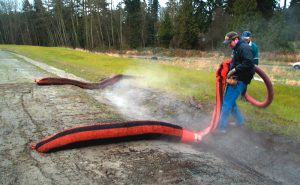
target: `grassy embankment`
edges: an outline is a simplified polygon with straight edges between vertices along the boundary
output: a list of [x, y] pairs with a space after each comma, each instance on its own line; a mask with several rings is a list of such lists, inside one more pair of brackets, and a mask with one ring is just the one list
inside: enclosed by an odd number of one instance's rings
[[[156, 62], [138, 59], [118, 57], [113, 57], [103, 54], [96, 54], [64, 48], [23, 46], [5, 45], [0, 45], [0, 48], [6, 49], [18, 53], [47, 64], [64, 70], [68, 72], [92, 81], [97, 81], [102, 78], [114, 74], [120, 73], [141, 76], [140, 80], [143, 85], [168, 91], [177, 93], [183, 97], [192, 96], [203, 102], [209, 102], [214, 103], [215, 91], [215, 78], [214, 71], [206, 70], [185, 69], [179, 66], [174, 65], [162, 64]], [[260, 109], [252, 106], [248, 103], [238, 101], [242, 111], [246, 114], [249, 126], [257, 130], [271, 132], [277, 134], [281, 134], [296, 138], [300, 143], [300, 117], [299, 113], [300, 107], [300, 87], [274, 83], [275, 95], [274, 102], [267, 109]], [[264, 85], [260, 82], [253, 81], [250, 86], [248, 92], [255, 97], [259, 99], [263, 99], [265, 94]]]

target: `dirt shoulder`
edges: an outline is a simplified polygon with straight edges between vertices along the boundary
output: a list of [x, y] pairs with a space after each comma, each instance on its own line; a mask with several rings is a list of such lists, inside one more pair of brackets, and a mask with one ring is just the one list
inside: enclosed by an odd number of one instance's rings
[[[189, 106], [181, 107], [184, 103], [172, 96], [145, 89], [134, 88], [122, 83], [117, 86], [109, 88], [104, 91], [88, 91], [72, 86], [38, 86], [32, 81], [36, 78], [50, 75], [49, 71], [42, 70], [31, 64], [23, 61], [8, 53], [0, 51], [0, 143], [0, 184], [216, 184], [292, 184], [299, 181], [299, 169], [300, 163], [298, 150], [290, 143], [279, 145], [283, 140], [277, 141], [272, 138], [268, 141], [263, 138], [256, 139], [258, 135], [248, 130], [239, 129], [223, 137], [209, 136], [199, 145], [191, 145], [161, 141], [141, 141], [118, 143], [68, 150], [47, 154], [41, 154], [30, 149], [30, 144], [59, 131], [81, 124], [118, 121], [133, 119], [135, 112], [145, 109], [140, 119], [146, 118], [164, 120], [194, 129], [199, 129], [206, 125], [198, 124], [194, 120], [205, 120], [209, 118], [199, 110]], [[122, 97], [126, 98], [135, 97], [135, 107], [128, 112], [128, 107], [123, 107], [113, 98]], [[124, 94], [128, 87], [132, 90]], [[167, 101], [161, 101], [162, 97]]]

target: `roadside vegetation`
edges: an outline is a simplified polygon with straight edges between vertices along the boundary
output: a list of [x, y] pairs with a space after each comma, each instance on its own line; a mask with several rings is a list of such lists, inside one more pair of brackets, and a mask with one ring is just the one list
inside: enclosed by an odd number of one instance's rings
[[0, 44], [10, 44], [52, 46], [60, 46], [76, 48], [82, 48], [95, 51], [131, 49], [150, 47], [158, 47], [182, 49], [195, 49], [206, 51], [220, 49], [225, 33], [234, 30], [240, 33], [247, 30], [252, 31], [254, 40], [260, 48], [266, 51], [293, 51], [299, 48], [299, 34], [300, 24], [299, 15], [300, 5], [299, 0], [289, 0], [283, 5], [277, 0], [242, 0], [238, 1], [222, 0], [208, 0], [204, 1], [194, 0], [167, 0], [165, 4], [158, 0], [128, 0], [118, 1], [106, 0], [88, 1], [78, 0], [74, 1], [34, 0], [26, 0], [18, 1], [0, 0]]
[[[213, 105], [215, 100], [215, 70], [217, 66], [225, 57], [221, 55], [210, 55], [208, 54], [204, 57], [183, 58], [174, 60], [169, 59], [161, 61], [157, 60], [130, 58], [122, 56], [111, 56], [101, 53], [94, 53], [66, 48], [54, 47], [21, 46], [11, 45], [0, 45], [0, 48], [24, 55], [33, 59], [66, 71], [91, 81], [98, 81], [103, 78], [118, 73], [133, 75], [137, 76], [140, 84], [147, 87], [160, 89], [172, 93], [176, 93], [184, 99], [191, 97], [195, 98], [204, 104], [208, 104]], [[290, 85], [284, 82], [276, 80], [276, 76], [284, 75], [294, 81], [299, 81], [299, 71], [287, 69], [283, 72], [280, 70], [273, 70], [268, 68], [262, 67], [267, 73], [271, 75], [274, 82], [274, 86], [275, 94], [273, 103], [267, 109], [262, 109], [254, 107], [247, 102], [239, 101], [242, 111], [246, 114], [248, 122], [248, 126], [259, 131], [283, 135], [297, 139], [300, 143], [300, 118], [299, 114], [300, 106], [300, 88], [299, 84]], [[248, 89], [249, 93], [256, 98], [262, 100], [265, 96], [266, 91], [263, 83], [253, 80]], [[206, 106], [206, 112], [210, 114], [212, 106]], [[271, 60], [264, 61], [271, 65]]]

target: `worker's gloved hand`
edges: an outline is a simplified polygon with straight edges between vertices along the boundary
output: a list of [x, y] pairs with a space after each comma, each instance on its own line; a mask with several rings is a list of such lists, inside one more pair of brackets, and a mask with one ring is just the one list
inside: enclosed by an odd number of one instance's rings
[[228, 78], [230, 78], [236, 71], [236, 69], [234, 68], [228, 72], [227, 77]]
[[234, 86], [236, 85], [238, 81], [237, 80], [232, 78], [227, 78], [229, 79], [226, 79], [227, 84]]

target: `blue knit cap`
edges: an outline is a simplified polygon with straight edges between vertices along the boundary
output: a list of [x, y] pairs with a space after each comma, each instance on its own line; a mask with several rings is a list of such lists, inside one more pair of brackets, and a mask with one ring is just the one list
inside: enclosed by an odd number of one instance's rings
[[244, 31], [241, 36], [242, 39], [250, 39], [251, 33], [250, 31]]

